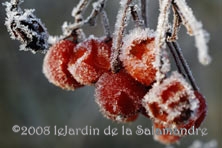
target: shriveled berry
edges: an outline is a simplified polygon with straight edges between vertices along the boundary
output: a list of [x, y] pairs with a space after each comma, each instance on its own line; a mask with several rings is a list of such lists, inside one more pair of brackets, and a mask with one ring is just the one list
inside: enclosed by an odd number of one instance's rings
[[77, 45], [71, 58], [69, 63], [68, 64], [68, 69], [69, 71], [78, 82], [85, 85], [89, 85], [96, 82], [99, 78], [104, 72], [108, 72], [110, 69], [110, 60], [111, 44], [111, 40], [109, 41], [105, 41], [105, 39], [99, 39], [91, 37], [85, 41], [82, 42]]
[[156, 79], [157, 69], [158, 71], [157, 65], [155, 65], [155, 63], [157, 59], [156, 57], [158, 53], [156, 52], [155, 47], [155, 39], [154, 32], [148, 29], [142, 30], [144, 29], [135, 28], [130, 34], [125, 36], [123, 40], [123, 45], [120, 56], [120, 60], [122, 61], [123, 65], [128, 73], [134, 78], [138, 81], [148, 86], [152, 84]]
[[175, 143], [179, 141], [181, 137], [180, 135], [175, 135], [175, 133], [174, 133], [170, 130], [174, 130], [172, 128], [165, 125], [164, 127], [164, 125], [160, 123], [155, 122], [153, 123], [154, 133], [154, 139], [157, 141], [161, 142], [163, 144], [171, 144]]
[[68, 40], [62, 40], [60, 41], [51, 47], [45, 56], [43, 64], [43, 72], [48, 80], [55, 85], [67, 90], [73, 90], [77, 88], [83, 86], [76, 81], [70, 73], [67, 68], [68, 63], [70, 59], [70, 56], [73, 55], [73, 48], [77, 45], [72, 42]]
[[171, 77], [164, 79], [162, 83], [160, 84], [154, 84], [153, 88], [148, 92], [144, 98], [143, 103], [143, 105], [147, 111], [150, 117], [154, 119], [155, 122], [159, 122], [163, 124], [174, 124], [177, 126], [184, 126], [189, 123], [190, 120], [194, 118], [198, 109], [199, 101], [195, 96], [193, 91], [191, 87], [185, 80], [182, 76], [176, 72], [174, 72], [171, 76]]
[[133, 79], [130, 75], [123, 71], [119, 71], [121, 72], [114, 74], [110, 72], [108, 73], [104, 73], [100, 78], [96, 84], [95, 95], [96, 101], [105, 117], [106, 117], [115, 121], [133, 121], [128, 119], [133, 119], [137, 115], [140, 110], [142, 106], [141, 101], [143, 97], [146, 93], [147, 92], [147, 88], [143, 85]]

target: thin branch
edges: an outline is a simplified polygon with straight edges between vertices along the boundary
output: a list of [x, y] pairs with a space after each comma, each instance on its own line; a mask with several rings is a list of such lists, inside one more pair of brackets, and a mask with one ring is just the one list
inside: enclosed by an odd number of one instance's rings
[[82, 14], [85, 9], [87, 6], [89, 2], [88, 0], [80, 0], [78, 4], [72, 11], [72, 16], [74, 17], [75, 21], [74, 22], [76, 23], [81, 22], [83, 18], [82, 19]]
[[184, 0], [174, 0], [174, 2], [177, 7], [177, 12], [179, 13], [183, 23], [187, 29], [188, 33], [188, 34], [196, 36], [195, 37], [196, 46], [198, 50], [198, 58], [201, 64], [206, 65], [210, 63], [211, 62], [211, 58], [208, 53], [208, 48], [207, 44], [209, 39], [209, 36], [207, 32], [202, 28], [202, 24], [199, 22], [197, 20], [193, 14], [192, 10], [191, 9], [186, 3]]
[[119, 58], [120, 50], [122, 45], [122, 41], [123, 35], [125, 28], [127, 20], [127, 16], [129, 8], [129, 6], [132, 0], [122, 0], [120, 1], [120, 5], [121, 5], [117, 16], [117, 20], [115, 26], [114, 35], [113, 40], [112, 49], [111, 64], [111, 68], [112, 72], [117, 73], [120, 68], [120, 62]]
[[138, 9], [137, 5], [131, 5], [130, 8], [131, 14], [134, 21], [136, 25], [136, 27], [140, 27], [145, 28], [145, 25], [143, 20], [141, 20], [138, 14]]
[[[98, 15], [100, 11], [102, 11], [104, 6], [105, 0], [98, 0], [97, 2], [93, 3], [93, 9], [89, 16], [84, 20], [80, 17], [83, 10], [84, 10], [87, 5], [86, 2], [88, 2], [87, 0], [83, 0], [76, 6], [78, 7], [74, 8], [72, 14], [74, 17], [75, 19], [75, 23], [71, 24], [69, 24], [65, 23], [63, 26], [64, 33], [66, 37], [71, 35], [72, 37], [73, 31], [77, 32], [79, 36], [84, 36], [82, 29], [78, 29], [87, 24], [91, 25], [95, 25], [95, 22]], [[80, 16], [78, 17], [74, 16], [75, 15]], [[79, 21], [80, 20], [82, 21]]]
[[142, 18], [144, 22], [145, 27], [149, 26], [148, 25], [147, 18], [147, 0], [141, 0], [141, 6]]
[[160, 10], [160, 14], [159, 14], [157, 27], [156, 31], [155, 44], [155, 49], [157, 54], [156, 59], [155, 66], [158, 70], [156, 74], [156, 77], [157, 83], [160, 83], [161, 79], [165, 76], [164, 75], [161, 71], [161, 62], [162, 54], [161, 50], [162, 50], [165, 44], [165, 33], [167, 32], [168, 28], [168, 21], [170, 8], [171, 2], [171, 0], [161, 0]]
[[103, 27], [104, 27], [104, 32], [106, 36], [106, 37], [111, 38], [111, 32], [109, 20], [107, 16], [107, 14], [105, 10], [102, 10], [100, 14], [101, 14]]
[[169, 41], [176, 41], [178, 38], [178, 34], [182, 21], [180, 16], [174, 3], [173, 1], [172, 3], [172, 7], [174, 20], [173, 21], [173, 26], [172, 35], [166, 39]]
[[168, 46], [173, 57], [177, 67], [179, 73], [183, 75], [185, 78], [185, 75], [182, 70], [179, 59], [177, 58], [177, 54], [174, 50], [173, 48], [174, 48], [171, 42], [170, 42], [166, 40], [167, 46]]
[[180, 47], [179, 48], [179, 44], [175, 41], [173, 42], [172, 43], [172, 44], [175, 50], [178, 57], [179, 57], [179, 61], [180, 60], [186, 74], [188, 79], [189, 79], [190, 82], [194, 90], [199, 90], [199, 89], [196, 83], [191, 71], [189, 66], [185, 58], [184, 57], [184, 56]]

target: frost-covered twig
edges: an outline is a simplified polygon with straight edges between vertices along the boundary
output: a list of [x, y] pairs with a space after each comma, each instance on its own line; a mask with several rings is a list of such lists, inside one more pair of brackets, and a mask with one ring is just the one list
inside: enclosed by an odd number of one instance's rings
[[176, 41], [178, 38], [178, 34], [182, 21], [180, 16], [176, 9], [176, 7], [174, 3], [172, 2], [173, 15], [174, 19], [173, 22], [172, 35], [166, 39], [169, 41]]
[[83, 19], [82, 14], [85, 9], [87, 6], [89, 2], [89, 0], [80, 0], [77, 6], [73, 8], [71, 15], [73, 16], [75, 21], [73, 22], [77, 23], [82, 21]]
[[154, 64], [157, 68], [158, 70], [156, 74], [157, 82], [158, 84], [164, 76], [164, 75], [161, 71], [161, 61], [162, 53], [164, 52], [160, 51], [164, 48], [165, 42], [165, 34], [168, 29], [168, 21], [169, 13], [171, 2], [171, 0], [162, 0], [160, 6], [160, 13], [158, 18], [158, 22], [156, 31], [155, 44], [155, 49], [157, 54], [156, 58], [156, 62]]
[[104, 28], [104, 32], [106, 36], [106, 37], [111, 38], [111, 32], [110, 27], [109, 20], [107, 16], [107, 14], [105, 10], [103, 10], [100, 12], [102, 19], [102, 23]]
[[139, 15], [138, 12], [138, 6], [136, 5], [131, 5], [130, 8], [131, 14], [134, 21], [136, 25], [136, 27], [144, 27], [142, 28], [146, 27], [143, 25], [145, 25], [143, 20], [141, 20]]
[[115, 28], [113, 36], [112, 50], [111, 61], [111, 69], [114, 73], [118, 71], [120, 67], [120, 64], [119, 55], [122, 44], [122, 40], [125, 28], [126, 27], [129, 16], [129, 6], [132, 0], [121, 0], [120, 3], [120, 8], [118, 13], [116, 22], [115, 24]]
[[[97, 17], [100, 11], [102, 11], [102, 10], [104, 6], [105, 0], [98, 0], [97, 2], [93, 3], [93, 9], [91, 13], [85, 20], [83, 18], [82, 21], [76, 21], [76, 22], [72, 24], [67, 24], [69, 23], [65, 22], [62, 28], [63, 28], [63, 31], [65, 36], [69, 36], [72, 32], [74, 30], [76, 30], [80, 28], [84, 25], [86, 24], [93, 25], [95, 24], [96, 17]], [[86, 6], [85, 3], [81, 5], [79, 4], [74, 10], [72, 14], [72, 15], [76, 14], [74, 12], [79, 13], [83, 11], [77, 11], [78, 9], [76, 8], [79, 8], [84, 9], [81, 7]], [[80, 2], [85, 2], [84, 0]]]
[[142, 11], [141, 15], [142, 13], [142, 18], [144, 22], [145, 27], [149, 26], [148, 25], [147, 18], [147, 0], [141, 0], [141, 13]]
[[182, 23], [186, 26], [187, 30], [190, 35], [194, 35], [195, 36], [196, 46], [198, 50], [198, 58], [201, 64], [206, 65], [210, 63], [211, 61], [211, 59], [208, 53], [208, 48], [207, 44], [209, 39], [209, 35], [208, 34], [202, 27], [202, 23], [198, 22], [193, 14], [193, 13], [190, 7], [188, 7], [188, 6], [184, 0], [174, 0], [175, 5], [178, 7], [178, 11], [181, 17], [182, 21]]
[[156, 32], [155, 44], [156, 48], [160, 49], [164, 46], [165, 40], [165, 34], [168, 29], [168, 23], [169, 13], [171, 2], [171, 0], [164, 0], [161, 2], [160, 13], [158, 18], [158, 22]]

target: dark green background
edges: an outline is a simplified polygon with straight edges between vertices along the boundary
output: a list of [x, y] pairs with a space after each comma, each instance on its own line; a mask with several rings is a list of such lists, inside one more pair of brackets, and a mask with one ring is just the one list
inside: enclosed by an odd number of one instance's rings
[[[123, 136], [120, 134], [114, 137], [102, 135], [102, 130], [109, 125], [120, 129], [123, 124], [118, 124], [104, 118], [101, 114], [97, 105], [94, 101], [94, 87], [85, 87], [72, 92], [65, 91], [58, 88], [49, 83], [42, 73], [42, 63], [44, 55], [38, 54], [34, 55], [28, 52], [18, 51], [19, 43], [10, 39], [4, 24], [5, 13], [4, 8], [0, 5], [0, 147], [3, 148], [60, 148], [74, 148], [103, 147], [107, 148], [112, 147], [122, 147], [133, 148], [137, 147], [146, 148], [150, 147], [161, 148], [166, 147], [153, 140], [153, 136]], [[222, 0], [198, 0], [194, 1], [188, 0], [189, 5], [191, 6], [197, 19], [202, 21], [204, 28], [211, 34], [211, 39], [209, 43], [210, 53], [213, 59], [212, 64], [206, 67], [199, 64], [197, 58], [197, 51], [194, 45], [194, 38], [187, 35], [184, 28], [180, 29], [179, 42], [188, 61], [202, 93], [206, 96], [208, 107], [208, 115], [202, 127], [208, 128], [208, 135], [203, 137], [199, 136], [189, 136], [182, 139], [180, 144], [175, 147], [186, 148], [195, 140], [200, 140], [204, 142], [212, 140], [217, 140], [220, 148], [222, 146], [220, 142], [222, 139], [222, 108], [222, 39]], [[26, 0], [22, 7], [25, 8], [36, 8], [35, 14], [42, 19], [51, 34], [61, 34], [61, 29], [60, 27], [65, 20], [72, 21], [71, 14], [72, 8], [77, 4], [78, 0], [65, 0], [61, 1], [49, 0]], [[81, 128], [87, 125], [99, 128], [101, 132], [100, 136], [75, 136], [57, 137], [52, 134], [49, 136], [22, 136], [11, 131], [12, 125], [29, 126], [54, 126], [63, 127], [66, 125], [73, 128]], [[149, 5], [149, 27], [155, 29], [158, 15], [158, 7], [157, 0], [150, 0]], [[106, 7], [112, 28], [113, 29], [117, 12], [119, 7], [119, 2], [109, 0]], [[134, 130], [137, 125], [141, 125], [145, 127], [151, 128], [151, 121], [141, 116], [137, 121], [129, 124], [124, 125]], [[103, 34], [100, 23], [95, 27], [86, 27], [84, 28], [87, 35], [92, 34], [99, 36]], [[86, 16], [90, 13], [87, 11], [84, 16]], [[88, 10], [91, 10], [91, 5]]]

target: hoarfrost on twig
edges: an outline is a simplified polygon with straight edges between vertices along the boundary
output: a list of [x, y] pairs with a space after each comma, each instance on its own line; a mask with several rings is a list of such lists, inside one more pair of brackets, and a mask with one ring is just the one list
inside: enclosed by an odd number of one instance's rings
[[202, 23], [197, 21], [190, 7], [188, 7], [188, 6], [184, 0], [174, 0], [174, 2], [177, 6], [178, 8], [178, 12], [179, 12], [182, 19], [183, 24], [184, 24], [187, 29], [188, 33], [195, 36], [196, 46], [198, 50], [198, 58], [201, 64], [206, 65], [210, 63], [211, 61], [211, 59], [208, 53], [208, 48], [207, 44], [209, 40], [209, 36], [207, 32], [202, 28]]
[[[157, 82], [158, 84], [160, 81], [164, 76], [164, 75], [161, 71], [161, 60], [162, 54], [161, 56], [162, 51], [160, 51], [164, 48], [165, 42], [165, 34], [168, 28], [168, 22], [169, 12], [171, 1], [172, 0], [162, 0], [161, 2], [160, 9], [160, 13], [158, 18], [158, 22], [156, 31], [155, 46], [157, 54], [156, 58], [156, 62], [154, 63], [155, 67], [157, 67], [158, 70], [156, 74]], [[166, 63], [168, 63], [167, 61]]]
[[127, 22], [129, 18], [130, 13], [129, 12], [129, 6], [132, 0], [121, 0], [120, 3], [120, 8], [117, 15], [117, 19], [115, 24], [115, 28], [113, 36], [112, 50], [111, 61], [111, 68], [113, 72], [117, 72], [119, 68], [120, 60], [119, 62], [119, 57], [120, 49], [122, 45], [122, 39], [124, 35], [125, 28], [127, 24]]

